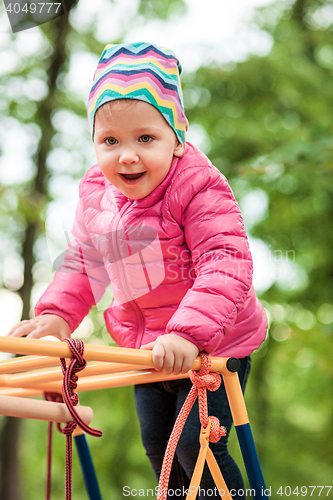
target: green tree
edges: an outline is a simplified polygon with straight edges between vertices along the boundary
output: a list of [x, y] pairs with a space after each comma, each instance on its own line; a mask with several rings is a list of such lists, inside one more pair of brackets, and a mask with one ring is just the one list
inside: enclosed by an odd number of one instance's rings
[[[251, 237], [264, 241], [271, 256], [272, 284], [261, 296], [271, 319], [270, 335], [261, 350], [254, 355], [254, 364], [246, 398], [267, 485], [272, 487], [272, 496], [276, 496], [279, 487], [328, 484], [332, 475], [332, 326], [333, 322], [331, 233], [332, 209], [332, 123], [331, 119], [333, 52], [331, 2], [316, 0], [281, 1], [258, 11], [254, 21], [273, 38], [272, 51], [265, 57], [253, 57], [228, 69], [218, 65], [200, 68], [195, 74], [184, 75], [184, 98], [192, 129], [196, 123], [204, 128], [210, 143], [209, 157], [228, 178], [241, 205], [249, 194], [252, 204], [267, 202], [262, 218], [254, 224], [245, 210], [244, 215]], [[2, 252], [15, 254], [18, 262], [25, 262], [25, 286], [19, 292], [25, 301], [25, 315], [30, 311], [31, 274], [35, 283], [47, 281], [40, 273], [50, 272], [45, 263], [43, 228], [46, 203], [62, 194], [67, 184], [77, 181], [90, 165], [89, 139], [84, 102], [68, 83], [69, 66], [81, 52], [90, 53], [94, 61], [104, 45], [96, 37], [97, 18], [92, 16], [84, 29], [79, 27], [72, 15], [72, 22], [61, 27], [51, 22], [40, 29], [40, 41], [35, 54], [17, 56], [17, 66], [3, 79], [1, 96], [6, 128], [13, 127], [31, 140], [31, 172], [23, 182], [11, 182], [1, 189]], [[123, 484], [134, 484], [138, 487], [151, 487], [154, 480], [140, 443], [131, 388], [81, 394], [80, 402], [96, 408], [94, 425], [105, 432], [101, 440], [90, 440], [103, 495], [106, 499], [121, 496]], [[25, 487], [25, 498], [43, 498], [45, 446], [40, 422], [23, 423], [19, 448]], [[64, 498], [64, 438], [59, 434], [55, 439], [53, 476], [54, 498]], [[141, 0], [140, 12], [147, 17], [155, 15], [166, 17], [182, 6], [181, 2], [154, 2]], [[88, 341], [108, 341], [100, 314], [94, 310], [92, 317], [95, 328]], [[39, 81], [39, 88], [45, 87], [45, 96], [41, 91], [32, 98], [24, 95], [25, 86], [31, 79]], [[74, 490], [83, 495], [84, 487], [79, 474], [74, 474]], [[19, 500], [12, 483], [3, 499]], [[19, 37], [15, 35], [7, 42], [6, 51], [18, 46]], [[62, 43], [58, 44], [56, 27], [66, 30]], [[25, 260], [25, 241], [31, 241], [29, 257]], [[127, 21], [129, 27], [138, 14], [134, 11]], [[52, 104], [47, 99], [54, 80]], [[232, 447], [240, 460], [237, 443], [233, 442]], [[9, 461], [6, 452], [7, 461], [3, 463], [3, 477]], [[18, 454], [15, 445], [12, 454], [15, 460]], [[54, 63], [63, 50], [59, 64]], [[69, 133], [77, 128], [81, 133]], [[15, 289], [8, 281], [7, 288]]]
[[[46, 182], [47, 178], [46, 157], [51, 148], [51, 142], [54, 130], [51, 124], [51, 116], [54, 104], [57, 87], [56, 81], [66, 59], [64, 43], [66, 40], [69, 24], [60, 18], [53, 22], [47, 42], [48, 48], [54, 46], [47, 57], [44, 51], [44, 62], [47, 66], [48, 71], [46, 84], [48, 89], [46, 96], [40, 101], [33, 118], [34, 125], [41, 132], [39, 142], [34, 154], [35, 174], [28, 183], [17, 185], [15, 194], [17, 198], [18, 208], [17, 213], [8, 215], [14, 219], [19, 219], [23, 222], [19, 240], [21, 258], [24, 262], [24, 269], [23, 284], [18, 290], [23, 306], [22, 319], [29, 319], [31, 304], [30, 300], [33, 283], [33, 267], [36, 261], [34, 253], [34, 245], [41, 227], [40, 212], [48, 197]], [[17, 452], [19, 445], [18, 434], [19, 421], [12, 418], [6, 418], [2, 428], [1, 453], [1, 498], [8, 500], [21, 498], [20, 485], [17, 461]], [[29, 66], [15, 73], [15, 79], [22, 79], [22, 84], [29, 79], [36, 67], [32, 60]], [[12, 109], [12, 116], [20, 114], [22, 103], [14, 99], [8, 103]], [[12, 76], [8, 75], [2, 83], [5, 88], [10, 85]], [[31, 119], [23, 121], [21, 116], [22, 123], [31, 123]], [[8, 209], [5, 204], [4, 209], [8, 214]], [[8, 192], [4, 191], [4, 196], [8, 196]], [[12, 196], [15, 193], [11, 189]]]
[[[261, 350], [254, 355], [254, 367], [247, 394], [250, 413], [267, 483], [276, 492], [278, 487], [325, 484], [332, 475], [332, 327], [333, 321], [332, 272], [333, 268], [331, 227], [332, 221], [333, 162], [331, 109], [333, 98], [332, 74], [333, 64], [333, 22], [331, 1], [298, 0], [292, 3], [279, 2], [257, 11], [255, 22], [271, 35], [274, 45], [266, 57], [252, 57], [228, 70], [218, 66], [200, 68], [195, 75], [188, 75], [184, 93], [190, 107], [188, 114], [191, 123], [203, 126], [210, 141], [209, 156], [228, 178], [241, 205], [250, 192], [252, 205], [267, 200], [267, 206], [260, 221], [249, 223], [250, 236], [265, 242], [271, 261], [272, 284], [261, 296], [271, 319], [270, 335]], [[244, 211], [245, 222], [251, 218], [251, 206], [247, 205], [250, 214]], [[197, 96], [205, 96], [204, 102]]]
[[[10, 68], [1, 78], [2, 142], [2, 184], [0, 193], [1, 239], [1, 262], [10, 252], [18, 267], [23, 269], [22, 281], [3, 278], [2, 288], [18, 294], [22, 301], [22, 319], [28, 319], [32, 313], [32, 292], [51, 279], [52, 271], [46, 249], [44, 226], [49, 204], [57, 201], [66, 202], [66, 187], [77, 182], [92, 164], [92, 148], [86, 116], [86, 100], [77, 89], [68, 83], [71, 65], [78, 54], [82, 54], [95, 65], [105, 44], [98, 39], [97, 12], [93, 10], [88, 26], [76, 21], [74, 11], [35, 29], [31, 45], [26, 43], [26, 33], [11, 35], [2, 39], [2, 54], [6, 55]], [[148, 467], [140, 441], [131, 389], [126, 388], [118, 391], [86, 395], [82, 399], [100, 408], [106, 422], [98, 424], [104, 431], [103, 444], [93, 445], [102, 488], [113, 497], [122, 495], [122, 486], [131, 483], [145, 484], [143, 470], [147, 472]], [[25, 499], [43, 497], [45, 475], [38, 472], [45, 469], [45, 445], [39, 431], [40, 423], [1, 417], [0, 464], [1, 472], [0, 495], [2, 500], [21, 500], [23, 493]], [[157, 17], [167, 19], [169, 15], [184, 8], [183, 0], [169, 0], [161, 2], [142, 0], [132, 12], [127, 14], [127, 20], [117, 34], [119, 42], [139, 14], [148, 18]], [[60, 435], [55, 446], [53, 498], [63, 498], [64, 470], [64, 441]], [[99, 335], [106, 339], [101, 323], [101, 313], [93, 310], [92, 315], [96, 330], [89, 340], [101, 341]], [[15, 156], [24, 142], [28, 142], [23, 179], [19, 178], [19, 158]], [[12, 131], [16, 138], [10, 164], [5, 154], [6, 148], [5, 134]], [[74, 487], [81, 493], [84, 489], [82, 477], [78, 476]], [[105, 0], [104, 7], [109, 10], [116, 2]], [[9, 175], [11, 168], [17, 175]], [[111, 32], [112, 42], [117, 41]], [[22, 463], [22, 476], [19, 468]]]

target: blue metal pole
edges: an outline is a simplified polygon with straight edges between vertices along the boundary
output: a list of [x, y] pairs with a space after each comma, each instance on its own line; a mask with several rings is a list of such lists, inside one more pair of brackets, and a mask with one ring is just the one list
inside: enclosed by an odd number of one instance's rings
[[254, 496], [255, 500], [264, 499], [269, 498], [268, 491], [266, 488], [257, 453], [250, 425], [248, 422], [247, 424], [235, 426], [239, 442], [251, 489], [255, 490], [255, 494]]
[[86, 435], [83, 433], [75, 436], [74, 435], [74, 439], [76, 446], [79, 458], [84, 479], [87, 492], [90, 500], [102, 500], [97, 479], [88, 444], [86, 439]]

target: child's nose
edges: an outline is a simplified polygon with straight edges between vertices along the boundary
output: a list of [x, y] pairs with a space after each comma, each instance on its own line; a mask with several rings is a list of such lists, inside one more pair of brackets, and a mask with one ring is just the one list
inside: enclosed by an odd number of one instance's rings
[[139, 161], [139, 158], [137, 154], [133, 148], [132, 148], [127, 147], [122, 149], [120, 155], [119, 159], [119, 163], [125, 164], [136, 163]]

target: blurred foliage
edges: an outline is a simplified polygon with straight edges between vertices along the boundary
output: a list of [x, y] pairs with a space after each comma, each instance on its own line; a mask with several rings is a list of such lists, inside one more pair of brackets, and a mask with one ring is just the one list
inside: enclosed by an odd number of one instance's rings
[[[269, 33], [274, 43], [269, 54], [263, 57], [252, 56], [242, 63], [199, 68], [197, 73], [183, 75], [185, 106], [191, 129], [200, 126], [206, 136], [206, 150], [213, 163], [227, 176], [240, 203], [248, 193], [265, 193], [269, 205], [262, 218], [249, 228], [250, 235], [265, 242], [271, 253], [273, 265], [282, 256], [293, 278], [286, 283], [276, 274], [271, 285], [261, 296], [271, 323], [268, 339], [253, 357], [253, 368], [246, 394], [246, 401], [267, 486], [271, 486], [273, 499], [280, 486], [329, 485], [333, 476], [332, 451], [332, 336], [333, 314], [332, 280], [333, 268], [332, 246], [333, 132], [332, 112], [333, 96], [333, 9], [330, 1], [298, 0], [294, 2], [281, 1], [258, 10], [253, 22]], [[20, 244], [28, 218], [35, 217], [40, 221], [40, 231], [35, 244], [36, 261], [45, 259], [42, 203], [53, 198], [61, 198], [68, 184], [76, 183], [91, 162], [91, 150], [84, 145], [90, 141], [84, 102], [68, 84], [66, 77], [71, 60], [79, 50], [89, 51], [96, 60], [104, 45], [95, 37], [96, 19], [92, 18], [88, 28], [82, 31], [71, 26], [66, 38], [67, 58], [57, 80], [57, 92], [52, 108], [52, 127], [38, 115], [39, 101], [28, 94], [26, 83], [32, 78], [47, 83], [47, 72], [52, 63], [52, 47], [56, 45], [51, 24], [41, 27], [39, 48], [3, 79], [0, 98], [7, 117], [6, 127], [19, 126], [31, 137], [30, 154], [34, 160], [42, 134], [51, 133], [51, 149], [47, 155], [46, 192], [43, 199], [27, 199], [35, 181], [33, 165], [29, 176], [1, 189], [1, 231], [3, 259], [10, 251], [20, 258]], [[131, 387], [81, 394], [79, 402], [93, 406], [94, 426], [103, 430], [103, 438], [89, 438], [103, 497], [107, 500], [122, 496], [122, 486], [152, 488], [156, 484], [141, 443]], [[21, 458], [25, 500], [44, 498], [46, 429], [40, 422], [25, 421], [22, 431]], [[64, 498], [64, 436], [56, 435], [54, 441], [53, 500]], [[94, 309], [78, 335], [92, 343], [110, 343], [101, 312]], [[138, 12], [131, 13], [132, 19], [139, 15], [164, 18], [185, 7], [178, 1], [153, 2], [142, 0]], [[83, 482], [74, 452], [74, 496], [85, 497]], [[234, 431], [230, 446], [238, 462], [242, 462]], [[36, 284], [42, 286], [44, 280], [36, 274]], [[68, 131], [63, 126], [67, 119], [70, 124]], [[16, 42], [13, 36], [8, 48]]]
[[208, 154], [212, 160], [228, 178], [239, 201], [250, 192], [265, 192], [268, 200], [268, 207], [262, 219], [249, 229], [250, 235], [265, 241], [272, 255], [272, 264], [281, 257], [289, 267], [295, 278], [287, 284], [277, 278], [261, 297], [271, 321], [269, 337], [259, 351], [253, 355], [253, 370], [246, 396], [247, 404], [266, 482], [276, 492], [280, 486], [292, 486], [329, 484], [332, 477], [333, 436], [332, 431], [332, 335], [333, 313], [332, 279], [333, 275], [332, 238], [333, 204], [333, 126], [331, 109], [333, 102], [333, 14], [331, 2], [298, 1], [292, 5], [280, 2], [258, 10], [255, 21], [273, 37], [274, 45], [266, 57], [253, 57], [232, 67], [202, 67], [196, 74], [185, 77], [184, 96], [190, 123], [203, 126], [209, 139]]
[[[87, 436], [88, 443], [93, 459], [101, 492], [102, 498], [106, 500], [111, 500], [115, 498], [122, 498], [123, 487], [128, 484], [133, 488], [146, 488], [155, 486], [155, 477], [143, 452], [138, 421], [136, 415], [134, 400], [133, 387], [119, 388], [89, 392], [80, 394], [80, 404], [89, 405], [94, 408], [94, 427], [103, 430], [102, 438], [94, 438]], [[22, 447], [20, 451], [23, 468], [25, 499], [45, 499], [45, 476], [46, 468], [45, 464], [47, 427], [45, 423], [31, 420], [25, 422], [22, 441]], [[64, 435], [54, 431], [53, 441], [52, 480], [52, 499], [63, 499], [65, 495], [65, 455], [66, 441]], [[87, 498], [85, 487], [75, 447], [73, 441], [73, 498]]]
[[[1, 176], [0, 207], [0, 280], [2, 290], [17, 291], [29, 313], [30, 292], [28, 297], [21, 294], [23, 270], [33, 275], [32, 305], [50, 280], [53, 274], [44, 233], [45, 220], [56, 204], [67, 204], [83, 174], [95, 161], [86, 115], [86, 96], [79, 83], [79, 89], [68, 80], [69, 71], [79, 53], [84, 53], [91, 62], [90, 82], [96, 64], [104, 46], [97, 34], [99, 12], [93, 8], [87, 25], [75, 21], [75, 8], [70, 21], [67, 15], [37, 28], [27, 44], [25, 34], [7, 35], [2, 40], [2, 55], [6, 55], [7, 72], [2, 66], [0, 101], [1, 120], [0, 125]], [[82, 395], [79, 401], [101, 409], [93, 424], [104, 429], [101, 440], [92, 440], [92, 450], [104, 498], [116, 498], [122, 495], [123, 485], [148, 486], [156, 483], [142, 447], [131, 387]], [[44, 497], [46, 429], [41, 422], [23, 421], [19, 450], [22, 472], [21, 484], [0, 485], [2, 500], [36, 499]], [[183, 4], [182, 0], [138, 3], [138, 8], [128, 12], [123, 31], [136, 21], [139, 15], [165, 19]], [[52, 499], [64, 498], [65, 437], [56, 434], [54, 438]], [[85, 322], [81, 334], [87, 338], [87, 332], [94, 331], [89, 340], [96, 343], [110, 343], [110, 337], [103, 326], [103, 314], [96, 308]], [[73, 488], [77, 495], [85, 496], [85, 489], [74, 451], [74, 469]], [[3, 451], [2, 474], [6, 477], [9, 455], [15, 455], [15, 445]], [[9, 419], [0, 416], [0, 431], [5, 435]], [[107, 2], [109, 9], [121, 2]], [[31, 251], [27, 255], [27, 241]]]
[[141, 0], [139, 9], [139, 13], [143, 15], [147, 19], [154, 18], [167, 19], [174, 15], [183, 15], [186, 11], [186, 4], [181, 0], [156, 1], [150, 0]]

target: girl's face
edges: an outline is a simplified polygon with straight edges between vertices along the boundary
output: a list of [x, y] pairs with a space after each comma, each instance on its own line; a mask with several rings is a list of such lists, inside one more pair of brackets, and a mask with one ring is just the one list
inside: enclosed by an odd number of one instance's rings
[[164, 179], [168, 173], [174, 156], [181, 157], [185, 149], [179, 142], [173, 130], [167, 123], [161, 114], [154, 106], [139, 100], [115, 100], [103, 106], [96, 112], [94, 134], [94, 144], [99, 167], [106, 178], [127, 197], [131, 199], [141, 199], [150, 194]]

